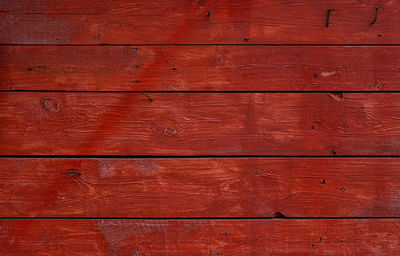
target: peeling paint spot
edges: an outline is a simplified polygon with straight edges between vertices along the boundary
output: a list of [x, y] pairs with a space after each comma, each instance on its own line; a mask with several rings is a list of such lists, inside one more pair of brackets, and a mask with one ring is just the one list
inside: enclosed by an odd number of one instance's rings
[[331, 71], [333, 72], [323, 72], [322, 71], [321, 76], [326, 77], [333, 75], [336, 75], [338, 73], [335, 71]]
[[376, 81], [374, 84], [375, 91], [376, 90], [382, 90], [383, 88], [382, 82], [380, 81]]
[[338, 101], [342, 101], [344, 98], [344, 94], [342, 93], [329, 93], [330, 96], [334, 99]]

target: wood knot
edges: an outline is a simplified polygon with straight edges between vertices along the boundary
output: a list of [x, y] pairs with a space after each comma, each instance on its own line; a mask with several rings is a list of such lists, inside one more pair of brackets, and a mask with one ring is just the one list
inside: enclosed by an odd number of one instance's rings
[[223, 64], [224, 62], [224, 58], [220, 57], [217, 61], [217, 64]]
[[173, 136], [177, 134], [175, 133], [177, 133], [175, 128], [171, 127], [166, 127], [163, 132], [164, 132], [164, 135], [167, 136]]
[[43, 98], [41, 102], [44, 109], [45, 109], [51, 113], [56, 113], [60, 111], [60, 105], [54, 99], [47, 97], [45, 98]]

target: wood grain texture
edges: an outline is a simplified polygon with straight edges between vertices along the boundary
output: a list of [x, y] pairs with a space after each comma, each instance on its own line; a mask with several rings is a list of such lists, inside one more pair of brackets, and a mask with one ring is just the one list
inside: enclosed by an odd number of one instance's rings
[[[263, 0], [244, 1], [240, 0], [199, 0], [195, 1], [165, 0], [148, 1], [144, 0], [93, 1], [71, 0], [60, 1], [56, 0], [40, 0], [18, 1], [7, 0], [1, 5], [0, 30], [6, 32], [0, 34], [0, 44], [216, 44], [280, 44], [284, 43], [303, 44], [400, 44], [400, 34], [398, 30], [400, 23], [399, 15], [400, 5], [399, 1], [311, 0], [289, 0], [285, 1]], [[335, 10], [331, 13], [328, 27], [327, 10]], [[379, 15], [375, 21], [377, 7]]]
[[144, 255], [290, 255], [363, 255], [386, 255], [391, 256], [400, 254], [400, 223], [399, 219], [373, 220], [122, 220], [118, 219], [104, 220], [0, 220], [0, 253], [7, 256], [44, 255], [116, 255], [121, 256]]
[[236, 155], [366, 155], [384, 155], [397, 156], [400, 151], [400, 94], [394, 93], [377, 94], [359, 93], [336, 94], [332, 93], [150, 93], [100, 93], [2, 92], [0, 99], [1, 140], [0, 155], [159, 155], [166, 156], [219, 155], [223, 156]]
[[380, 90], [398, 91], [400, 87], [400, 47], [339, 47], [317, 46], [302, 47], [286, 46], [135, 46], [77, 46], [73, 47], [37, 46], [1, 46], [0, 51], [0, 90], [31, 90], [96, 91], [231, 91], [372, 91]]
[[[400, 160], [396, 158], [378, 159], [368, 159], [326, 158], [322, 159], [298, 158], [188, 159], [0, 159], [0, 217], [126, 217], [147, 218], [151, 217], [164, 218], [191, 217], [273, 217], [278, 212], [288, 217], [400, 217], [400, 203], [399, 199], [400, 179], [398, 172], [400, 168]], [[79, 172], [74, 174], [64, 173], [72, 170]]]

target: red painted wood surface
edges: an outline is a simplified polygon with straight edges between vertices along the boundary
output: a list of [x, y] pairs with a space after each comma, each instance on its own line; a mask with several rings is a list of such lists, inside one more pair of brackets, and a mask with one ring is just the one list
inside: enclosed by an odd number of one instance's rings
[[5, 92], [0, 97], [1, 139], [0, 154], [5, 155], [161, 155], [165, 156], [178, 155], [219, 155], [223, 156], [244, 155], [366, 155], [399, 155], [400, 149], [400, 94], [394, 93], [375, 94], [361, 93], [336, 94], [332, 93], [184, 93], [69, 93], [37, 92], [33, 93]]
[[[186, 159], [0, 159], [0, 217], [136, 217], [147, 218], [151, 217], [166, 218], [191, 217], [272, 217], [280, 213], [287, 217], [400, 217], [400, 203], [399, 199], [400, 179], [398, 172], [400, 168], [400, 160], [396, 158], [374, 159], [323, 158], [319, 159], [301, 158]], [[64, 173], [75, 169], [76, 173]]]
[[313, 46], [309, 47], [279, 46], [115, 46], [80, 46], [76, 47], [66, 46], [61, 47], [51, 46], [1, 46], [0, 51], [0, 90], [9, 90], [116, 91], [199, 91], [203, 90], [214, 91], [353, 91], [372, 91], [381, 90], [398, 91], [400, 87], [400, 51], [398, 46], [388, 47], [349, 47]]
[[[373, 0], [249, 0], [153, 0], [0, 0], [0, 255], [119, 255], [361, 255], [400, 255], [400, 193], [399, 165], [400, 161], [400, 99], [399, 88], [400, 2]], [[178, 156], [203, 156], [196, 158], [183, 158]], [[290, 219], [269, 219], [286, 216]]]
[[104, 220], [0, 220], [0, 254], [9, 256], [42, 255], [117, 255], [121, 256], [144, 255], [282, 255], [364, 255], [368, 256], [383, 255], [391, 256], [400, 254], [400, 221], [396, 219], [346, 220], [122, 220], [118, 219]]
[[[316, 0], [289, 0], [285, 1], [263, 0], [244, 1], [240, 0], [200, 0], [196, 1], [164, 0], [149, 1], [145, 0], [92, 1], [70, 0], [65, 1], [49, 0], [39, 0], [19, 1], [7, 0], [0, 8], [0, 31], [7, 31], [0, 34], [0, 44], [216, 44], [252, 44], [256, 43], [281, 44], [400, 44], [400, 33], [398, 33], [400, 4], [398, 1]], [[328, 20], [328, 10], [334, 10]]]

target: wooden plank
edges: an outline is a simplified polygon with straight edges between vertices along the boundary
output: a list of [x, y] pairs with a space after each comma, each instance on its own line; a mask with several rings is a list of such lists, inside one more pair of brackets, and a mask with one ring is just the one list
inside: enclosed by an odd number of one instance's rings
[[25, 90], [116, 91], [199, 91], [203, 90], [214, 91], [366, 91], [384, 90], [395, 91], [400, 90], [400, 54], [399, 47], [344, 47], [312, 46], [308, 47], [280, 46], [116, 46], [82, 46], [78, 47], [30, 46], [1, 46], [0, 51], [0, 59], [4, 60], [0, 65], [0, 90]]
[[400, 223], [399, 219], [349, 220], [122, 220], [118, 219], [80, 220], [0, 220], [0, 253], [7, 256], [44, 255], [117, 255], [121, 256], [144, 255], [293, 255], [385, 255], [391, 256], [400, 254]]
[[400, 160], [396, 158], [368, 159], [326, 158], [322, 159], [298, 158], [255, 158], [231, 159], [224, 159], [0, 159], [0, 217], [135, 217], [146, 218], [150, 217], [165, 218], [190, 217], [270, 217], [283, 215], [289, 217], [400, 217], [400, 202], [397, 195], [400, 190], [400, 178], [398, 174], [400, 167]]
[[[7, 31], [0, 34], [0, 44], [244, 44], [396, 44], [400, 43], [400, 32], [398, 34], [400, 5], [398, 1], [312, 0], [289, 0], [285, 1], [263, 0], [242, 1], [223, 0], [199, 1], [161, 0], [152, 1], [142, 0], [97, 1], [67, 0], [61, 2], [57, 0], [47, 0], [13, 1], [7, 0], [0, 16], [0, 31]], [[328, 10], [332, 10], [330, 16], [328, 21]]]
[[0, 98], [1, 142], [0, 155], [156, 155], [160, 156], [173, 155], [191, 156], [198, 155], [261, 155], [298, 155], [356, 155], [373, 156], [377, 155], [398, 156], [400, 152], [400, 94], [394, 93], [377, 94], [359, 93], [336, 94], [332, 93], [147, 93], [105, 93], [3, 92]]

